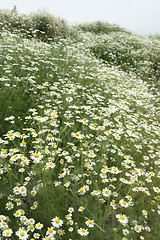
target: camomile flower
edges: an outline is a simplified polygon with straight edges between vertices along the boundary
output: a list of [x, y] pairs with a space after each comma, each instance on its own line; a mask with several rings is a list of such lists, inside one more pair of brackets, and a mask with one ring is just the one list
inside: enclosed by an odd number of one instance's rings
[[151, 230], [151, 228], [147, 226], [146, 225], [145, 230], [148, 232], [152, 231]]
[[43, 155], [39, 152], [37, 153], [32, 153], [32, 155], [30, 156], [32, 160], [36, 163], [39, 163], [40, 161], [43, 157]]
[[25, 159], [23, 158], [21, 162], [21, 164], [23, 167], [27, 165], [29, 165], [30, 160], [26, 158]]
[[94, 220], [88, 220], [85, 222], [88, 227], [94, 227]]
[[49, 141], [54, 141], [54, 138], [52, 134], [48, 134], [47, 138], [45, 139]]
[[22, 216], [21, 215], [20, 220], [24, 225], [28, 225], [28, 220], [26, 216]]
[[67, 210], [71, 213], [74, 212], [74, 208], [71, 207]]
[[79, 189], [78, 192], [80, 195], [84, 195], [86, 193], [86, 189], [85, 191], [84, 187], [83, 187]]
[[140, 233], [142, 229], [142, 226], [140, 225], [136, 225], [134, 228], [134, 230], [138, 233]]
[[23, 196], [26, 196], [27, 194], [27, 188], [25, 186], [21, 186], [19, 189], [19, 193]]
[[17, 210], [14, 214], [15, 217], [20, 217], [22, 214], [20, 210]]
[[55, 168], [56, 164], [50, 161], [46, 163], [46, 169], [53, 168], [51, 169]]
[[61, 220], [56, 216], [56, 217], [52, 219], [52, 225], [57, 228], [61, 227], [63, 225], [63, 221]]
[[72, 97], [68, 97], [67, 96], [66, 101], [70, 103], [71, 101], [72, 103], [73, 99]]
[[103, 196], [108, 197], [111, 195], [111, 190], [110, 190], [107, 188], [103, 189], [102, 192]]
[[44, 224], [41, 224], [40, 222], [36, 224], [35, 227], [37, 229], [42, 229], [43, 225]]
[[89, 233], [88, 229], [83, 228], [79, 228], [81, 229], [78, 229], [78, 233], [82, 236], [87, 236]]
[[116, 217], [121, 224], [125, 226], [128, 222], [128, 217], [126, 215], [122, 214], [117, 214]]
[[72, 227], [71, 227], [67, 230], [70, 232], [71, 232], [75, 229]]
[[6, 209], [9, 210], [10, 210], [14, 208], [14, 204], [12, 202], [8, 202], [7, 204], [6, 202]]
[[68, 224], [73, 225], [74, 221], [72, 219], [68, 221]]
[[72, 137], [74, 137], [78, 139], [83, 139], [84, 137], [84, 135], [79, 132], [73, 133], [74, 132], [71, 133]]
[[15, 134], [12, 130], [10, 131], [5, 135], [7, 139], [8, 138], [10, 140], [14, 140], [15, 138]]
[[87, 185], [85, 185], [83, 186], [84, 190], [89, 191], [89, 186]]
[[5, 229], [2, 233], [3, 236], [6, 237], [10, 237], [11, 236], [13, 232], [12, 229]]
[[154, 192], [159, 193], [160, 193], [160, 188], [156, 187], [153, 187]]
[[46, 234], [47, 235], [52, 236], [56, 234], [56, 231], [52, 228], [54, 227], [48, 227]]
[[85, 210], [86, 209], [82, 206], [81, 205], [78, 209], [79, 212], [81, 212]]
[[31, 219], [28, 219], [29, 224], [35, 224], [35, 220], [33, 218], [29, 218]]
[[7, 217], [3, 215], [0, 215], [0, 221], [4, 221], [7, 220]]
[[28, 235], [26, 230], [24, 228], [20, 228], [16, 233], [16, 234], [19, 238], [21, 240], [27, 240], [29, 235]]
[[69, 220], [72, 218], [72, 214], [69, 214], [65, 215], [66, 219]]
[[123, 229], [122, 231], [124, 235], [128, 235], [129, 234], [129, 230], [127, 229]]
[[40, 238], [40, 234], [38, 233], [34, 233], [33, 236], [35, 239], [39, 239]]
[[20, 168], [18, 171], [22, 173], [23, 172], [26, 170], [24, 168]]
[[0, 224], [0, 229], [4, 229], [8, 228], [8, 223], [7, 225], [6, 221], [1, 221]]
[[119, 204], [123, 207], [127, 208], [129, 205], [124, 199], [121, 199], [119, 202]]
[[60, 235], [64, 235], [65, 231], [64, 233], [64, 230], [60, 229], [56, 231], [58, 232], [57, 233]]
[[28, 225], [27, 230], [32, 232], [36, 229], [35, 228], [33, 224], [29, 224], [31, 225]]
[[26, 142], [22, 141], [20, 144], [21, 147], [26, 147]]

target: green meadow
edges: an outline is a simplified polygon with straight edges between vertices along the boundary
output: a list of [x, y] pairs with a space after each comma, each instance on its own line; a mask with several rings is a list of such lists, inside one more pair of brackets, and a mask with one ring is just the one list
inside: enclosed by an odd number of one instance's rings
[[0, 240], [140, 240], [160, 240], [160, 86], [160, 35], [144, 37], [136, 35], [121, 27], [107, 23], [97, 22], [68, 26], [65, 20], [53, 16], [45, 12], [35, 13], [28, 15], [20, 14], [15, 10], [0, 10]]

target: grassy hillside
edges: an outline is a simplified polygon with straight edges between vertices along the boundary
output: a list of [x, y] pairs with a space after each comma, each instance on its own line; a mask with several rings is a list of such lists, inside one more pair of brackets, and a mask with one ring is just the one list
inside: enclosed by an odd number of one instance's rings
[[[2, 18], [3, 10], [0, 14], [1, 23], [0, 46], [0, 138], [0, 239], [21, 239], [66, 240], [85, 239], [92, 240], [160, 239], [159, 219], [160, 211], [160, 160], [160, 135], [159, 74], [159, 40], [152, 38], [147, 39], [122, 31], [115, 31], [103, 32], [83, 31], [78, 27], [69, 27], [65, 24], [66, 36], [58, 34], [59, 30], [51, 28], [52, 35], [44, 27], [45, 39], [40, 35], [32, 35], [26, 22], [26, 27], [12, 28], [15, 17], [22, 23], [25, 18], [15, 13], [7, 13], [8, 18]], [[45, 13], [46, 21], [41, 20], [43, 26], [50, 26], [50, 18], [55, 18]], [[24, 16], [30, 19], [29, 25], [36, 19], [37, 14], [31, 16]], [[42, 19], [44, 13], [39, 15], [38, 19]]]

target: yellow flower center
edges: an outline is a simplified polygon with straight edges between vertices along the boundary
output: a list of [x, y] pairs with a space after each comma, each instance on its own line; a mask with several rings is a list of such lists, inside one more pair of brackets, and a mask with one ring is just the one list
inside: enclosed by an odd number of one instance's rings
[[6, 235], [10, 235], [10, 231], [6, 231]]
[[56, 223], [59, 223], [59, 219], [57, 217], [55, 220]]
[[108, 194], [109, 192], [109, 190], [105, 190], [105, 193]]
[[120, 219], [123, 220], [126, 218], [124, 216], [120, 216]]
[[121, 202], [123, 203], [121, 204], [126, 205], [126, 202], [124, 201]]
[[89, 219], [88, 223], [91, 224], [94, 222], [90, 220]]
[[11, 133], [8, 134], [9, 138], [10, 137], [14, 135]]
[[25, 236], [25, 234], [26, 233], [22, 232], [21, 231], [20, 236]]
[[82, 231], [80, 232], [83, 232], [84, 234], [85, 230], [84, 228], [80, 230]]
[[54, 136], [51, 134], [49, 134], [48, 137], [51, 138]]
[[48, 231], [50, 233], [54, 232], [53, 231], [53, 228], [49, 228]]

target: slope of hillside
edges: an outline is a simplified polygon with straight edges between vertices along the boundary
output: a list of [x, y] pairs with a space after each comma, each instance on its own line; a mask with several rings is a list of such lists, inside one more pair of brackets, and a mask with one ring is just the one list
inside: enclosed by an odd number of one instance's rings
[[[143, 81], [135, 70], [127, 63], [128, 71], [122, 69], [113, 62], [105, 63], [94, 55], [91, 49], [100, 38], [108, 39], [108, 36], [98, 36], [81, 33], [75, 38], [60, 39], [56, 42], [47, 43], [33, 39], [27, 39], [21, 34], [15, 34], [8, 31], [2, 31], [0, 37], [0, 90], [0, 184], [1, 188], [0, 203], [0, 239], [25, 239], [65, 239], [91, 239], [95, 240], [126, 239], [160, 239], [159, 223], [160, 209], [159, 203], [160, 197], [160, 175], [159, 166], [160, 148], [159, 144], [160, 132], [159, 93], [152, 83], [152, 92], [150, 88], [150, 81], [155, 81], [151, 76], [149, 81]], [[123, 64], [130, 56], [126, 54]], [[112, 33], [110, 38], [116, 35]], [[127, 41], [130, 42], [130, 34]]]

